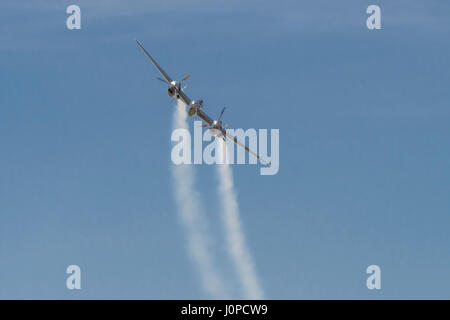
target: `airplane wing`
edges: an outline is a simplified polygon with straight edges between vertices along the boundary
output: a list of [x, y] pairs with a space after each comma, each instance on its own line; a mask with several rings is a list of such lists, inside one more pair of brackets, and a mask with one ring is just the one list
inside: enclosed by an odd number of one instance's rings
[[197, 114], [204, 122], [208, 124], [208, 126], [211, 126], [213, 124], [213, 120], [205, 113], [200, 109], [197, 112]]
[[165, 72], [157, 63], [150, 55], [140, 43], [136, 39], [136, 42], [146, 55], [151, 61], [153, 64], [159, 71], [169, 84], [170, 83], [172, 82], [172, 80]]
[[268, 163], [262, 159], [255, 153], [253, 152], [247, 147], [243, 144], [238, 141], [237, 138], [231, 135], [227, 132], [225, 130], [226, 134], [227, 139], [228, 138], [243, 148], [252, 155], [262, 162], [263, 164], [268, 165]]
[[178, 90], [178, 92], [179, 95], [181, 100], [188, 106], [190, 106], [191, 102], [191, 99], [184, 93], [182, 89]]

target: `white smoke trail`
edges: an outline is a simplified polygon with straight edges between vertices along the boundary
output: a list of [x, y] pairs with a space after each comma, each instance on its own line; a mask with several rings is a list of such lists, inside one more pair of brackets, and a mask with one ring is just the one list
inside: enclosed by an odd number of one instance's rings
[[216, 165], [217, 170], [220, 182], [218, 187], [219, 189], [219, 198], [221, 199], [222, 213], [222, 217], [224, 224], [227, 244], [227, 248], [237, 273], [242, 284], [247, 298], [250, 299], [263, 299], [263, 291], [259, 283], [251, 256], [246, 244], [244, 235], [242, 231], [241, 223], [239, 215], [239, 209], [234, 187], [233, 177], [231, 169], [225, 160], [226, 154], [226, 144], [222, 139], [218, 139], [218, 158], [222, 160], [221, 164]]
[[[188, 242], [188, 249], [192, 259], [198, 268], [202, 283], [205, 290], [215, 299], [225, 299], [226, 297], [222, 280], [217, 272], [213, 262], [213, 258], [208, 246], [208, 238], [205, 233], [206, 224], [201, 209], [199, 196], [195, 190], [195, 180], [192, 165], [172, 165], [172, 171], [174, 182], [176, 198], [182, 224], [187, 234]], [[188, 129], [188, 125], [186, 120], [187, 116], [184, 104], [178, 101], [176, 108], [173, 123], [173, 128], [181, 128]]]

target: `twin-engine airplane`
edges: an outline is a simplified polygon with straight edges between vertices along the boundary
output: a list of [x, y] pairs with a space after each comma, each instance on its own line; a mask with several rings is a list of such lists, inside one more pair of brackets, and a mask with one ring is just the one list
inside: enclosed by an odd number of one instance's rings
[[169, 96], [183, 101], [189, 109], [188, 110], [188, 115], [191, 116], [196, 115], [206, 123], [202, 127], [208, 128], [208, 129], [212, 135], [218, 138], [222, 138], [225, 142], [227, 137], [228, 138], [244, 149], [263, 163], [267, 165], [267, 162], [262, 159], [243, 144], [238, 141], [237, 138], [226, 132], [226, 126], [223, 126], [221, 119], [226, 108], [223, 108], [218, 119], [213, 121], [202, 109], [203, 105], [203, 100], [191, 100], [184, 92], [181, 84], [191, 76], [190, 73], [178, 81], [172, 80], [168, 75], [157, 63], [139, 42], [136, 40], [138, 45], [165, 79], [163, 79], [158, 77], [157, 79], [167, 84], [168, 86], [167, 92]]

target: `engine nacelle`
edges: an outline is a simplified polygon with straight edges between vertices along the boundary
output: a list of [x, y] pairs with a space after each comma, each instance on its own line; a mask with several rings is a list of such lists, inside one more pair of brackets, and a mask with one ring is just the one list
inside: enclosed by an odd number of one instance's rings
[[197, 108], [195, 107], [190, 107], [188, 111], [188, 116], [192, 116], [196, 114], [197, 110]]
[[188, 115], [191, 116], [195, 115], [198, 110], [198, 109], [202, 108], [203, 104], [203, 100], [201, 99], [199, 100], [194, 100], [191, 102], [191, 106], [188, 111]]
[[175, 95], [175, 89], [173, 87], [169, 87], [171, 88], [168, 88], [168, 94], [171, 98], [172, 97]]

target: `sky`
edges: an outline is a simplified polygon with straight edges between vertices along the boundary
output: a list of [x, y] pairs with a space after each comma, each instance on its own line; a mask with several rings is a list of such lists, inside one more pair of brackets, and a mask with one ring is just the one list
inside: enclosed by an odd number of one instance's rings
[[[204, 98], [206, 112], [214, 119], [225, 105], [224, 122], [235, 128], [271, 128], [280, 130], [280, 171], [274, 176], [260, 176], [258, 165], [233, 165], [232, 169], [244, 234], [266, 299], [449, 299], [450, 273], [450, 148], [449, 141], [450, 21], [447, 14], [450, 5], [444, 1], [273, 1], [139, 0], [19, 1], [3, 0], [0, 5], [0, 299], [208, 299], [197, 270], [186, 251], [186, 235], [179, 221], [171, 176], [171, 127], [175, 103], [166, 95], [166, 87], [154, 77], [160, 76], [133, 40], [138, 39], [174, 80], [192, 72], [186, 91], [191, 98]], [[212, 236], [209, 244], [233, 299], [243, 297], [225, 249], [214, 165], [195, 165], [196, 185]], [[81, 30], [66, 29], [66, 8], [73, 3], [81, 6]], [[66, 267], [76, 264], [81, 268], [82, 290], [66, 289]], [[368, 30], [366, 8], [373, 4], [380, 5], [382, 30]], [[381, 290], [367, 290], [367, 266], [378, 265], [381, 269]]]

